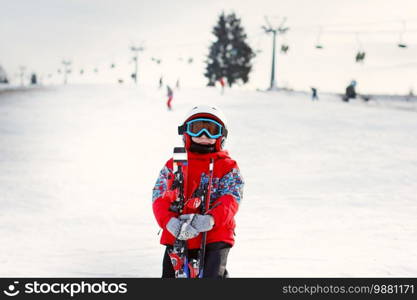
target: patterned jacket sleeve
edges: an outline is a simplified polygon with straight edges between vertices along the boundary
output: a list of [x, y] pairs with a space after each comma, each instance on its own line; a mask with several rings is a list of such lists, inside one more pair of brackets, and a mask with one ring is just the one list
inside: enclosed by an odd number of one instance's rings
[[168, 211], [171, 203], [169, 198], [165, 197], [165, 193], [168, 189], [171, 183], [172, 177], [173, 176], [172, 171], [169, 167], [169, 160], [160, 172], [155, 185], [153, 189], [152, 202], [152, 206], [154, 215], [159, 225], [162, 229], [166, 229], [166, 225], [172, 217], [176, 217], [176, 214], [174, 212]]
[[223, 226], [229, 223], [234, 217], [238, 210], [239, 205], [241, 200], [242, 200], [243, 194], [244, 181], [241, 175], [238, 167], [236, 162], [233, 163], [228, 172], [220, 179], [216, 193], [218, 197], [212, 204], [213, 209], [208, 213], [213, 216], [215, 222], [215, 226]]

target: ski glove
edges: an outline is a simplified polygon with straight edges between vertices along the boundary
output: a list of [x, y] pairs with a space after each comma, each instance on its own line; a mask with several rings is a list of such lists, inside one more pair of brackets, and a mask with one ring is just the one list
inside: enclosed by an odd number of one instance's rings
[[193, 228], [190, 224], [185, 221], [179, 220], [178, 218], [172, 217], [166, 226], [167, 230], [175, 237], [180, 240], [187, 240], [196, 237], [199, 233], [200, 232]]
[[177, 237], [177, 239], [182, 240], [187, 240], [195, 237], [199, 235], [199, 231], [196, 230], [196, 229], [186, 222], [182, 222], [180, 231]]
[[169, 221], [166, 226], [166, 228], [175, 238], [179, 234], [181, 227], [181, 222], [178, 218], [172, 217]]
[[212, 216], [211, 215], [191, 214], [180, 215], [180, 220], [184, 221], [192, 226], [196, 231], [200, 232], [204, 232], [208, 231], [212, 229], [214, 225], [214, 220]]

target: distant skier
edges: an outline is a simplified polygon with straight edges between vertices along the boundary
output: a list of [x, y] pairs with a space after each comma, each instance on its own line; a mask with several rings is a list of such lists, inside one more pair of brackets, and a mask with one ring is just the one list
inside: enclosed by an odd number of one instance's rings
[[180, 81], [181, 80], [177, 79], [176, 84], [176, 89], [180, 90], [178, 89], [180, 89]]
[[36, 85], [38, 84], [37, 75], [34, 73], [32, 73], [31, 76], [30, 82], [31, 80], [31, 85]]
[[409, 101], [413, 99], [414, 97], [414, 93], [413, 88], [410, 88], [408, 95], [406, 98], [406, 101]]
[[[205, 261], [198, 270], [204, 270], [199, 275], [205, 278], [223, 278], [227, 277], [226, 263], [230, 248], [234, 245], [235, 216], [242, 198], [244, 183], [237, 164], [223, 148], [228, 134], [227, 122], [223, 114], [218, 108], [210, 106], [195, 106], [186, 116], [183, 123], [178, 127], [178, 133], [182, 135], [187, 157], [187, 163], [178, 163], [178, 167], [184, 175], [184, 180], [181, 185], [175, 179], [173, 159], [168, 160], [160, 173], [153, 190], [153, 211], [159, 226], [163, 229], [160, 241], [166, 248], [163, 260], [162, 278], [175, 278], [174, 263], [177, 268], [183, 267], [175, 252], [174, 243], [179, 240], [185, 242], [188, 260], [201, 258]], [[207, 195], [208, 191], [211, 191], [208, 211], [202, 215], [201, 212], [204, 207], [199, 200], [200, 195]], [[183, 209], [179, 212], [172, 208], [177, 199], [181, 199], [180, 195], [181, 187], [183, 191]], [[205, 245], [205, 256], [200, 253]], [[202, 235], [206, 237], [206, 242], [204, 245]]]
[[168, 98], [167, 102], [167, 106], [169, 110], [172, 110], [171, 101], [172, 103], [173, 97], [173, 90], [169, 87], [171, 86], [167, 85], [167, 96]]
[[317, 100], [319, 99], [317, 93], [317, 89], [313, 87], [311, 87], [312, 93], [312, 101]]
[[350, 84], [346, 87], [345, 95], [343, 96], [343, 100], [346, 102], [350, 101], [348, 100], [351, 99], [355, 99], [357, 95], [355, 88], [357, 83], [356, 82], [355, 80], [352, 80]]
[[221, 86], [221, 94], [224, 94], [225, 84], [224, 78], [222, 76], [219, 80], [219, 82]]
[[159, 80], [159, 89], [161, 89], [163, 85], [163, 77], [161, 76]]

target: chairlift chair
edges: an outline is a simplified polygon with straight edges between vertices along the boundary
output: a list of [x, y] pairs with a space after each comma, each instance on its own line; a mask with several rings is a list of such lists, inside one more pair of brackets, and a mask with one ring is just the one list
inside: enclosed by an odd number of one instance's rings
[[281, 47], [281, 52], [285, 54], [288, 52], [289, 48], [289, 46], [285, 44], [284, 43]]
[[400, 48], [407, 48], [407, 43], [406, 45], [403, 41], [403, 36], [405, 32], [406, 34], [406, 21], [402, 21], [403, 25], [403, 28], [401, 32], [400, 31], [399, 39], [399, 43], [396, 45]]
[[358, 63], [362, 63], [364, 61], [366, 53], [363, 51], [358, 51], [356, 55], [355, 60]]

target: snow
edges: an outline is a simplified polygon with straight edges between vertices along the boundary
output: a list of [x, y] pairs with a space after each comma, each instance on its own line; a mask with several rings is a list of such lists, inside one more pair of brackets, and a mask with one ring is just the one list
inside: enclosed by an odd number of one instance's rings
[[319, 95], [320, 101], [312, 102], [307, 94], [292, 92], [259, 92], [244, 90], [227, 90], [223, 96], [214, 87], [174, 90], [173, 112], [166, 111], [166, 90], [148, 86], [98, 85], [72, 85], [0, 94], [0, 277], [32, 276], [37, 277], [160, 277], [164, 247], [159, 244], [158, 227], [151, 210], [151, 192], [159, 171], [181, 140], [176, 133], [176, 127], [191, 106], [200, 103], [213, 103], [224, 109], [230, 124], [227, 148], [239, 164], [246, 183], [243, 199], [237, 217], [236, 244], [229, 254], [228, 269], [232, 277], [400, 277], [417, 277], [417, 134], [416, 101], [402, 102], [400, 109], [387, 100], [363, 102], [357, 99], [347, 103], [332, 95]]

